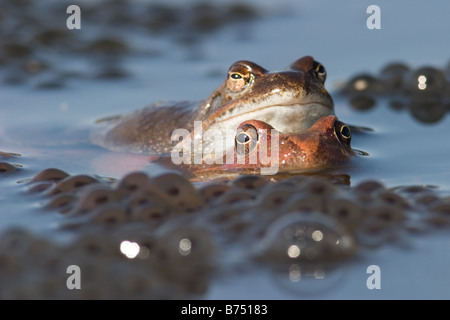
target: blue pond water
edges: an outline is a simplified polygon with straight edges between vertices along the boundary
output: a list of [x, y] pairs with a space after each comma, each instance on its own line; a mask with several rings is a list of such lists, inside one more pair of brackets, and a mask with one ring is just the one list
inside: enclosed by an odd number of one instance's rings
[[[262, 17], [246, 23], [229, 25], [213, 33], [205, 35], [193, 45], [176, 41], [173, 33], [149, 35], [145, 33], [121, 31], [139, 48], [138, 53], [126, 57], [121, 65], [133, 76], [122, 79], [105, 81], [90, 77], [74, 77], [67, 80], [64, 87], [56, 89], [38, 89], [34, 80], [21, 85], [2, 84], [0, 88], [0, 150], [22, 154], [17, 162], [25, 166], [18, 175], [0, 177], [1, 196], [0, 230], [19, 223], [44, 233], [52, 229], [52, 216], [33, 215], [32, 210], [37, 204], [22, 201], [24, 195], [14, 187], [18, 180], [28, 178], [44, 168], [57, 167], [73, 174], [84, 173], [120, 178], [125, 173], [145, 166], [145, 157], [127, 158], [126, 164], [113, 153], [91, 145], [88, 136], [89, 127], [99, 117], [126, 112], [160, 100], [196, 100], [204, 98], [221, 83], [230, 64], [241, 59], [251, 60], [270, 70], [283, 69], [300, 56], [312, 55], [326, 66], [328, 72], [327, 87], [335, 97], [335, 110], [340, 119], [350, 124], [373, 128], [372, 133], [354, 134], [353, 147], [367, 152], [369, 156], [356, 158], [341, 173], [350, 175], [352, 185], [368, 179], [381, 180], [386, 186], [413, 185], [433, 185], [445, 195], [450, 192], [450, 118], [446, 115], [436, 123], [425, 124], [417, 120], [406, 110], [397, 111], [389, 107], [386, 99], [378, 99], [375, 107], [367, 111], [355, 111], [346, 98], [337, 96], [339, 85], [361, 71], [376, 74], [387, 62], [400, 61], [414, 68], [427, 65], [444, 68], [449, 61], [450, 43], [447, 39], [450, 28], [448, 17], [450, 4], [439, 1], [358, 1], [282, 1], [251, 1], [261, 9]], [[448, 233], [415, 237], [406, 249], [395, 246], [384, 248], [365, 254], [329, 276], [320, 289], [317, 284], [297, 290], [289, 287], [282, 275], [277, 279], [262, 270], [252, 270], [228, 279], [218, 279], [205, 298], [249, 298], [253, 299], [276, 298], [450, 298], [448, 273], [450, 262]], [[57, 68], [75, 70], [91, 75], [94, 64], [76, 54], [57, 57]], [[373, 264], [380, 265], [382, 272], [382, 290], [369, 290], [366, 286], [366, 267]], [[367, 6], [377, 4], [381, 10], [381, 30], [369, 30], [366, 26]], [[81, 30], [73, 30], [86, 38], [98, 31], [83, 25]], [[118, 35], [121, 24], [111, 29]], [[65, 22], [66, 14], [62, 13], [61, 22]], [[0, 75], [5, 75], [5, 69], [0, 69]], [[45, 54], [56, 54], [49, 49]]]

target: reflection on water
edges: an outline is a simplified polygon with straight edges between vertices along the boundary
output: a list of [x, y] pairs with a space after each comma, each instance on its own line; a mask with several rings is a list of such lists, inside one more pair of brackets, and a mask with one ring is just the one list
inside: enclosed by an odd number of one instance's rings
[[328, 264], [321, 264], [307, 263], [299, 264], [293, 263], [285, 269], [279, 268], [274, 272], [274, 282], [283, 289], [305, 298], [309, 298], [333, 291], [338, 289], [340, 284], [345, 281], [346, 275], [346, 269], [341, 267]]

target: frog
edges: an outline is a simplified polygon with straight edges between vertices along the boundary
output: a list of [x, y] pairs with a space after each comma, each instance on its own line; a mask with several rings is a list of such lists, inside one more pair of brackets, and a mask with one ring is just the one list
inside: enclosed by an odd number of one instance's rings
[[[332, 97], [325, 88], [326, 70], [323, 64], [317, 61], [311, 56], [304, 56], [291, 63], [287, 69], [280, 71], [269, 71], [256, 63], [246, 60], [239, 60], [230, 66], [225, 80], [205, 100], [197, 101], [158, 102], [123, 115], [109, 117], [98, 120], [91, 135], [92, 143], [114, 151], [149, 154], [153, 155], [168, 155], [177, 144], [193, 146], [193, 152], [203, 154], [214, 143], [216, 152], [224, 152], [234, 144], [234, 139], [226, 138], [226, 130], [235, 130], [245, 120], [256, 120], [268, 123], [282, 133], [293, 133], [305, 131], [319, 118], [334, 114], [334, 105]], [[177, 129], [183, 129], [186, 134], [174, 138], [172, 133]], [[194, 132], [194, 123], [201, 123], [201, 133]]]
[[234, 172], [241, 174], [263, 174], [272, 175], [278, 173], [294, 173], [317, 172], [336, 167], [350, 160], [356, 153], [351, 146], [352, 132], [350, 126], [341, 121], [334, 115], [329, 115], [318, 119], [313, 125], [304, 132], [296, 133], [282, 133], [266, 122], [255, 120], [248, 120], [240, 124], [236, 131], [234, 147], [230, 148], [223, 156], [207, 163], [205, 158], [201, 165], [193, 165], [190, 169], [196, 176], [207, 175], [214, 173]]

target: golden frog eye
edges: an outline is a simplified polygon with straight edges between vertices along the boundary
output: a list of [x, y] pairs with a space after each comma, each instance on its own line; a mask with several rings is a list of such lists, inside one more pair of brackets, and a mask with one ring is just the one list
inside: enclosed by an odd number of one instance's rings
[[351, 139], [351, 135], [352, 136], [350, 127], [340, 121], [336, 121], [335, 124], [335, 130], [336, 134], [341, 142], [342, 143], [343, 143], [350, 146]]
[[325, 82], [327, 74], [325, 67], [320, 63], [316, 61], [313, 62], [314, 73], [319, 80], [323, 83]]
[[228, 78], [226, 82], [227, 87], [230, 91], [234, 93], [238, 93], [242, 91], [248, 87], [253, 81], [254, 77], [253, 73], [251, 72], [252, 68], [247, 62], [242, 61], [236, 63], [231, 66], [228, 72]]
[[231, 79], [235, 80], [239, 80], [243, 78], [241, 74], [237, 73], [231, 73], [230, 76]]
[[235, 93], [237, 93], [243, 91], [247, 86], [250, 81], [250, 76], [249, 74], [245, 75], [235, 72], [229, 74], [229, 77], [227, 81], [227, 86], [229, 90]]
[[237, 133], [235, 137], [235, 145], [237, 153], [242, 156], [247, 155], [254, 150], [258, 142], [258, 135], [257, 130], [254, 126], [249, 124], [246, 124], [239, 128]]

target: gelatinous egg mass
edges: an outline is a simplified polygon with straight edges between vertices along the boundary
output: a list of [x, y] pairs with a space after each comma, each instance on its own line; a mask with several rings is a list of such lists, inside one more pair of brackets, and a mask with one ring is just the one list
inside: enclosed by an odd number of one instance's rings
[[355, 241], [351, 234], [337, 220], [325, 215], [307, 212], [295, 212], [278, 218], [268, 230], [259, 249], [259, 254], [263, 255], [263, 258], [278, 262], [292, 262], [296, 261], [315, 262], [327, 262], [342, 259], [353, 254], [356, 247]]

